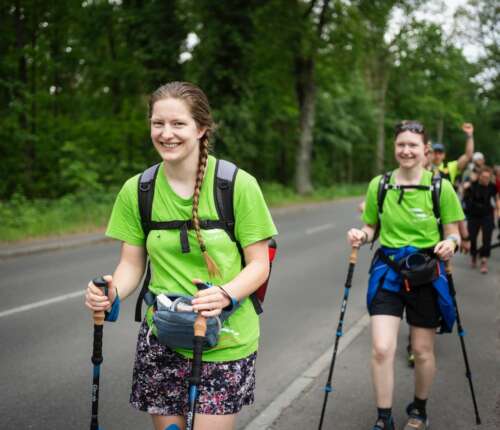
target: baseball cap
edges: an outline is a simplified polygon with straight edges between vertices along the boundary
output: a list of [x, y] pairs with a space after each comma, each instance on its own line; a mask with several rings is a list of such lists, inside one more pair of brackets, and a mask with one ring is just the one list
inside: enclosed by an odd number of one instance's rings
[[445, 146], [441, 143], [435, 143], [431, 145], [433, 146], [432, 147], [433, 151], [438, 151], [445, 152]]

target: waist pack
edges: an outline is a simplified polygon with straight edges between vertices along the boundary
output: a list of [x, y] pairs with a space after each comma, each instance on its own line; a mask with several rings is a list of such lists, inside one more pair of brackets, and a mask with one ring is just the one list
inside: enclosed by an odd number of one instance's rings
[[[153, 316], [153, 322], [156, 328], [157, 338], [160, 343], [171, 348], [177, 348], [192, 349], [193, 345], [194, 333], [193, 325], [198, 314], [186, 308], [191, 307], [192, 296], [167, 295], [173, 305], [165, 306], [157, 299]], [[238, 306], [233, 306], [228, 310], [223, 310], [219, 316], [206, 318], [207, 329], [205, 337], [204, 349], [210, 349], [217, 345], [219, 338], [220, 331], [225, 320], [236, 310]]]
[[392, 260], [379, 250], [378, 257], [383, 261], [397, 273], [401, 276], [406, 291], [410, 292], [412, 287], [417, 287], [422, 285], [431, 283], [440, 276], [440, 268], [438, 259], [433, 255], [431, 255], [427, 252], [418, 252], [411, 254], [397, 262]]

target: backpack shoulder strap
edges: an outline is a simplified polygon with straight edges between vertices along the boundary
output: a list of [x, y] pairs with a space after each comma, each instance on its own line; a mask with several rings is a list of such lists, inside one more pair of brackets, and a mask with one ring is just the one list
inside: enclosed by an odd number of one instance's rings
[[[141, 220], [141, 224], [146, 241], [151, 228], [152, 207], [153, 202], [155, 183], [160, 164], [160, 162], [146, 169], [140, 176], [138, 186], [138, 201]], [[147, 265], [146, 274], [144, 278], [142, 287], [136, 302], [135, 315], [135, 321], [140, 323], [142, 315], [142, 302], [148, 291], [148, 288], [151, 277], [151, 271], [149, 259], [148, 258]]]
[[234, 231], [235, 221], [233, 201], [235, 180], [238, 168], [234, 163], [224, 160], [220, 160], [218, 159], [216, 163], [216, 175], [214, 183], [214, 190], [215, 204], [219, 219], [225, 223], [226, 228], [225, 228], [231, 239], [236, 242], [236, 239]]
[[154, 193], [154, 187], [160, 164], [160, 162], [148, 168], [140, 175], [138, 186], [138, 196], [139, 210], [141, 218], [141, 224], [146, 239], [151, 229], [150, 226], [152, 214], [152, 209]]
[[444, 237], [444, 232], [442, 223], [441, 218], [440, 197], [442, 186], [442, 178], [439, 174], [432, 177], [431, 188], [433, 208], [433, 212], [437, 222], [440, 236], [442, 241]]
[[383, 210], [383, 206], [387, 192], [391, 176], [392, 176], [392, 171], [388, 171], [390, 172], [387, 172], [381, 177], [378, 188], [377, 196], [378, 214], [382, 214]]
[[373, 238], [371, 244], [371, 248], [373, 248], [375, 242], [378, 238], [380, 233], [381, 225], [381, 215], [383, 211], [383, 206], [389, 185], [390, 179], [392, 175], [392, 171], [384, 173], [381, 178], [378, 185], [377, 198], [377, 202], [378, 218]]
[[[234, 231], [235, 223], [234, 207], [233, 203], [234, 193], [234, 186], [237, 173], [239, 169], [234, 163], [224, 160], [218, 159], [216, 163], [216, 177], [214, 183], [214, 189], [215, 203], [219, 219], [223, 221], [225, 226], [226, 231], [230, 237], [236, 244], [238, 248], [243, 266], [245, 265], [243, 250], [240, 244], [236, 239]], [[263, 312], [262, 306], [255, 291], [249, 296], [255, 310], [258, 315]]]

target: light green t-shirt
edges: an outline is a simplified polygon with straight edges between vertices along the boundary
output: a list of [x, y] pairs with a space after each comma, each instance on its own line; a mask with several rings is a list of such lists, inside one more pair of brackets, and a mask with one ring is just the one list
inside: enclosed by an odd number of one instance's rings
[[[203, 230], [201, 232], [210, 255], [215, 261], [221, 273], [221, 277], [210, 280], [196, 237], [195, 230], [189, 230], [188, 237], [190, 253], [183, 253], [181, 249], [180, 234], [179, 230], [151, 230], [146, 245], [151, 262], [152, 276], [149, 288], [155, 294], [166, 293], [194, 295], [198, 289], [192, 283], [192, 279], [209, 280], [216, 285], [227, 283], [242, 271], [240, 255], [236, 245], [224, 230], [219, 229]], [[235, 236], [243, 248], [256, 242], [276, 235], [277, 231], [256, 179], [242, 169], [237, 172], [234, 189]], [[229, 361], [244, 358], [257, 350], [259, 334], [259, 321], [250, 299], [241, 302], [239, 309], [224, 323], [217, 346], [204, 352], [203, 361]], [[140, 221], [138, 202], [138, 181], [140, 175], [136, 175], [125, 183], [118, 195], [109, 222], [106, 235], [132, 245], [143, 246], [145, 240]], [[159, 170], [156, 180], [152, 212], [152, 221], [189, 220], [192, 215], [192, 198], [185, 199], [176, 194], [169, 185], [162, 165]], [[215, 157], [209, 156], [205, 177], [200, 191], [199, 218], [205, 220], [217, 220], [218, 216], [215, 205], [214, 193]], [[179, 349], [178, 352], [187, 357], [193, 357], [190, 350]], [[152, 320], [152, 310], [148, 309], [147, 317], [150, 325]]]
[[[458, 160], [453, 160], [455, 161], [450, 161], [445, 164], [444, 162], [440, 164], [437, 170], [442, 174], [448, 175], [451, 183], [454, 184], [456, 178], [459, 173], [458, 162]], [[434, 171], [437, 168], [433, 165], [430, 169]]]
[[[392, 248], [398, 248], [406, 246], [413, 246], [419, 248], [428, 248], [433, 246], [440, 240], [438, 226], [434, 216], [431, 191], [411, 189], [405, 190], [401, 204], [397, 203], [402, 191], [394, 189], [388, 189], [385, 199], [381, 219], [380, 241], [381, 245]], [[443, 179], [440, 200], [442, 225], [456, 222], [464, 219], [464, 215], [456, 193], [448, 180]], [[366, 204], [362, 219], [365, 224], [376, 225], [378, 220], [378, 207], [377, 196], [379, 183], [381, 179], [381, 174], [370, 181], [366, 197]], [[424, 170], [420, 185], [432, 185], [432, 173]], [[395, 183], [395, 174], [393, 173], [390, 180], [391, 185]]]

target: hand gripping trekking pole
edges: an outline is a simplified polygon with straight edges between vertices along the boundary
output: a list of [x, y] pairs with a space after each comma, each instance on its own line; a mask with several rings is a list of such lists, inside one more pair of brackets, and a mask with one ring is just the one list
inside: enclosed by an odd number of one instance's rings
[[202, 358], [202, 352], [206, 331], [207, 330], [206, 319], [199, 313], [195, 320], [194, 325], [193, 351], [192, 370], [189, 388], [189, 405], [190, 409], [186, 419], [186, 430], [194, 430], [194, 425], [196, 408], [198, 397], [198, 387], [201, 382]]
[[472, 376], [470, 368], [464, 340], [465, 332], [462, 326], [457, 303], [456, 296], [456, 292], [452, 275], [451, 266], [451, 262], [448, 261], [446, 264], [446, 274], [448, 282], [450, 294], [452, 298], [455, 309], [457, 322], [457, 330], [460, 342], [465, 364], [466, 370], [466, 376], [468, 380], [472, 398], [476, 419], [476, 424], [479, 425], [482, 423], [480, 418], [472, 380]]
[[350, 257], [347, 276], [345, 284], [344, 294], [338, 326], [337, 328], [333, 354], [330, 366], [327, 382], [324, 389], [325, 393], [318, 430], [322, 429], [323, 422], [329, 393], [333, 390], [331, 384], [336, 357], [339, 341], [343, 334], [344, 319], [350, 290], [352, 283], [352, 279], [357, 258], [358, 247], [353, 247]]
[[[103, 325], [105, 317], [105, 311], [97, 311], [93, 313], [94, 324], [93, 347], [92, 357], [91, 360], [93, 364], [92, 400], [92, 412], [90, 430], [100, 430], [98, 423], [98, 411], [99, 389], [100, 367], [103, 360], [102, 349]], [[102, 276], [93, 280], [93, 284], [102, 289], [107, 296], [107, 283]]]

